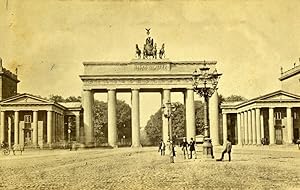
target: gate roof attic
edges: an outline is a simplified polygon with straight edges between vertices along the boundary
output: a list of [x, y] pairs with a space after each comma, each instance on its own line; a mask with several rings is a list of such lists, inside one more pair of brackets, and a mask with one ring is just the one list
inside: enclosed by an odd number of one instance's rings
[[108, 89], [112, 88], [121, 89], [140, 88], [140, 89], [182, 88], [193, 88], [192, 73], [197, 69], [205, 65], [209, 67], [211, 72], [216, 68], [217, 61], [171, 61], [168, 59], [134, 59], [127, 62], [84, 62], [84, 74], [79, 76], [83, 82], [83, 90], [93, 90]]

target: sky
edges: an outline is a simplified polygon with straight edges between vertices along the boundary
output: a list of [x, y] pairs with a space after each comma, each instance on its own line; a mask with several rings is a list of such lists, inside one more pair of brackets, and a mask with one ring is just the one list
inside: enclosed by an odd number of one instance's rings
[[[130, 61], [135, 55], [135, 44], [142, 46], [146, 37], [145, 28], [151, 28], [151, 35], [158, 44], [165, 43], [166, 57], [173, 61], [202, 60], [216, 60], [219, 73], [223, 73], [219, 83], [219, 94], [226, 96], [234, 94], [240, 95], [250, 99], [280, 89], [280, 66], [285, 70], [292, 68], [294, 63], [299, 64], [300, 50], [300, 1], [294, 0], [250, 0], [207, 0], [167, 1], [151, 0], [145, 1], [129, 0], [125, 1], [93, 0], [0, 0], [0, 56], [3, 60], [4, 67], [14, 71], [18, 67], [18, 77], [21, 81], [18, 86], [20, 94], [25, 92], [46, 97], [52, 94], [58, 94], [65, 97], [73, 95], [77, 96], [81, 95], [82, 84], [79, 75], [83, 73], [83, 61]], [[147, 110], [147, 117], [157, 111], [160, 99], [158, 94], [142, 94], [141, 99], [141, 112]], [[157, 106], [150, 109], [144, 102], [154, 97], [157, 101]], [[130, 94], [119, 94], [118, 98], [130, 101]], [[182, 100], [183, 96], [179, 94], [173, 94], [172, 98], [176, 100]], [[97, 98], [105, 100], [105, 95], [96, 95]]]

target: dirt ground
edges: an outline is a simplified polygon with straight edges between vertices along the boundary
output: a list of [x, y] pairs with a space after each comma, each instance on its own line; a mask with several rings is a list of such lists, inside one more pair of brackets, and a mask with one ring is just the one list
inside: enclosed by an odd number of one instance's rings
[[[156, 147], [146, 147], [139, 149], [126, 148], [110, 149], [97, 149], [70, 151], [66, 150], [25, 150], [24, 154], [10, 155], [8, 156], [0, 155], [0, 189], [111, 189], [115, 190], [122, 189], [209, 189], [300, 189], [300, 151], [295, 147], [288, 148], [282, 147], [253, 147], [243, 148], [233, 146], [232, 161], [228, 162], [227, 154], [224, 161], [218, 162], [214, 160], [203, 158], [202, 152], [198, 152], [197, 159], [183, 159], [180, 148], [176, 148], [177, 154], [174, 164], [169, 163], [169, 156], [160, 156]], [[216, 147], [215, 152], [216, 158], [220, 157], [222, 147]]]

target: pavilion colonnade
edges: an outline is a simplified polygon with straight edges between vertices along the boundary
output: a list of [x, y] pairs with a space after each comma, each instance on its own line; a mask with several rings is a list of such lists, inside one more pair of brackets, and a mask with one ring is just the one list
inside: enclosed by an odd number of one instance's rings
[[236, 134], [230, 136], [236, 136], [238, 145], [262, 145], [262, 138], [266, 138], [270, 145], [274, 144], [278, 144], [279, 139], [285, 143], [289, 144], [293, 143], [294, 135], [293, 133], [294, 129], [294, 119], [293, 115], [297, 115], [297, 109], [290, 106], [288, 107], [280, 107], [256, 107], [247, 109], [239, 110], [235, 113], [224, 112], [224, 110], [222, 114], [223, 136], [223, 143], [226, 143], [226, 138], [229, 136], [228, 131], [230, 131], [228, 128], [228, 118], [232, 116], [232, 115], [236, 115], [236, 122], [235, 126], [230, 127], [236, 127]]

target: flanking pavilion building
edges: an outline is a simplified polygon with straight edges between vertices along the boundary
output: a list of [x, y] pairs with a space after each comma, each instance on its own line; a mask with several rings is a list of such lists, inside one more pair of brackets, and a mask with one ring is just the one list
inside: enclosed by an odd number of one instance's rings
[[281, 90], [280, 90], [242, 102], [226, 102], [221, 104], [222, 116], [222, 120], [221, 124], [223, 129], [219, 134], [224, 144], [228, 136], [232, 140], [234, 144], [241, 145], [260, 145], [264, 142], [269, 145], [280, 144], [293, 144], [300, 136], [300, 66], [296, 66], [293, 68], [284, 72], [282, 70], [280, 79], [281, 83]]
[[65, 145], [69, 141], [74, 141], [81, 142], [83, 137], [82, 120], [82, 116], [83, 110], [80, 102], [63, 103], [59, 103], [26, 93], [22, 94], [17, 94], [17, 84], [19, 81], [16, 74], [14, 74], [2, 67], [2, 61], [0, 58], [0, 129], [0, 142], [6, 141], [10, 147], [15, 144], [23, 145], [26, 147], [37, 147], [41, 148], [50, 147], [60, 147]]

